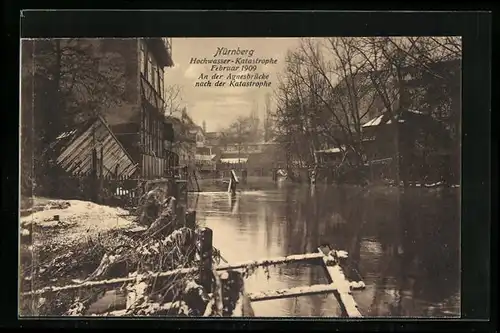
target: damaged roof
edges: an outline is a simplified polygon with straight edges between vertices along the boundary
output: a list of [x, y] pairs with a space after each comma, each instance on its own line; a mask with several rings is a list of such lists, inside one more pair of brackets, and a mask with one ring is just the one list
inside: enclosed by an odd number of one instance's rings
[[92, 155], [94, 148], [96, 148], [98, 161], [100, 158], [102, 146], [103, 164], [103, 177], [115, 177], [128, 178], [136, 171], [137, 165], [132, 158], [113, 133], [108, 125], [102, 117], [98, 116], [82, 123], [72, 130], [60, 134], [56, 139], [51, 146], [57, 153], [56, 163], [67, 172], [76, 176], [85, 176], [90, 174], [92, 170]]

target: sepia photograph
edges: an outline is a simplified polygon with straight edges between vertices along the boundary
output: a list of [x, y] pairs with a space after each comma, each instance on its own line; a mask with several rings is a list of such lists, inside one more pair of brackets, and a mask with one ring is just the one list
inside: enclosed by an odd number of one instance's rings
[[460, 36], [335, 37], [269, 38], [184, 38], [158, 37], [124, 38], [21, 38], [20, 83], [20, 122], [19, 317], [192, 317], [461, 318], [461, 190], [462, 40]]

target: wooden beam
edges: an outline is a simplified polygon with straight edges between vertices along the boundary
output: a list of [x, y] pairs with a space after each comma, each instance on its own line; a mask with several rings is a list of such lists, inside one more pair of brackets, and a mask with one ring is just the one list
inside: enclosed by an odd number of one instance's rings
[[311, 286], [303, 287], [299, 287], [262, 292], [254, 293], [247, 295], [251, 301], [261, 301], [293, 297], [311, 295], [327, 293], [335, 292], [337, 290], [333, 284], [319, 284]]
[[231, 170], [231, 178], [234, 182], [239, 183], [239, 180], [234, 170]]
[[220, 317], [224, 316], [223, 315], [223, 310], [222, 289], [222, 285], [221, 280], [218, 274], [214, 268], [212, 272], [213, 273], [214, 281], [214, 289], [213, 296], [215, 303], [215, 311], [214, 315]]
[[243, 262], [232, 264], [226, 264], [217, 266], [216, 271], [228, 270], [232, 270], [244, 268], [250, 266], [260, 266], [264, 267], [279, 264], [286, 264], [294, 262], [310, 261], [319, 260], [323, 258], [323, 254], [319, 253], [310, 253], [308, 254], [292, 255], [267, 259], [258, 260]]
[[248, 295], [245, 291], [244, 286], [240, 292], [239, 297], [234, 310], [232, 314], [232, 317], [255, 317], [255, 314], [251, 304], [251, 301]]
[[331, 250], [327, 245], [318, 249], [318, 251], [323, 257], [324, 266], [328, 280], [336, 290], [333, 292], [342, 310], [344, 316], [351, 317], [362, 317], [357, 305], [351, 293], [350, 284], [338, 263], [338, 259], [331, 254]]
[[200, 255], [201, 259], [199, 264], [200, 274], [199, 279], [202, 286], [207, 293], [211, 293], [212, 291], [213, 268], [212, 264], [213, 260], [213, 231], [209, 228], [202, 228], [198, 230], [198, 239], [200, 243]]
[[[293, 255], [253, 261], [242, 262], [234, 264], [227, 264], [216, 266], [216, 271], [232, 270], [241, 269], [250, 266], [257, 266], [262, 267], [280, 264], [285, 264], [294, 262], [298, 262], [319, 260], [323, 258], [323, 254], [319, 253], [311, 253], [309, 254]], [[89, 288], [112, 286], [114, 286], [136, 281], [137, 277], [124, 277], [114, 279], [95, 281], [91, 281], [83, 283], [56, 287], [52, 286], [33, 291], [22, 293], [21, 296], [39, 295], [43, 294], [68, 291]], [[173, 276], [176, 276], [192, 274], [199, 272], [199, 267], [195, 267], [189, 268], [176, 269], [171, 271], [150, 274], [148, 277], [161, 279]]]
[[[84, 283], [69, 285], [58, 287], [54, 287], [52, 286], [29, 292], [21, 293], [21, 296], [27, 296], [38, 295], [75, 290], [87, 288], [103, 287], [110, 286], [115, 286], [136, 281], [137, 281], [137, 276], [132, 277], [127, 277], [111, 279], [107, 280], [95, 281], [89, 281]], [[185, 268], [164, 272], [148, 275], [148, 277], [153, 278], [165, 278], [180, 275], [184, 275], [196, 273], [200, 270], [196, 267], [192, 268]]]

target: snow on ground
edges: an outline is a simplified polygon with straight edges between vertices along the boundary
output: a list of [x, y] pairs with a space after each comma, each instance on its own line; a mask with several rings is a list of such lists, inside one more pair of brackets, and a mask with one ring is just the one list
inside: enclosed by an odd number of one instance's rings
[[[53, 229], [57, 229], [57, 233], [52, 233], [56, 236], [66, 238], [67, 240], [79, 238], [83, 236], [93, 236], [108, 231], [120, 229], [129, 229], [137, 226], [129, 215], [129, 212], [124, 209], [101, 205], [87, 201], [73, 200], [55, 200], [49, 202], [45, 207], [45, 209], [20, 218], [20, 223], [22, 228], [26, 228], [31, 224], [41, 229], [43, 233], [51, 239], [49, 230]], [[40, 241], [45, 241], [41, 238]]]

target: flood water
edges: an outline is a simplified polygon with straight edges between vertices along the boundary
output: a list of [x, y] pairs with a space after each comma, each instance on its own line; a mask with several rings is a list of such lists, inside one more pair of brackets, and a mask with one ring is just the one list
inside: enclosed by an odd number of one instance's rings
[[[359, 273], [366, 285], [366, 289], [352, 292], [364, 317], [459, 317], [460, 310], [460, 189], [433, 189], [413, 188], [402, 191], [396, 188], [380, 187], [365, 188], [318, 185], [314, 188], [283, 182], [261, 181], [242, 187], [233, 199], [221, 186], [204, 186], [203, 193], [189, 193], [189, 207], [196, 210], [199, 223], [212, 229], [214, 246], [218, 248], [225, 260], [231, 263], [310, 252], [315, 252], [318, 246], [324, 243], [332, 244], [335, 248], [349, 252], [349, 271]], [[267, 271], [259, 269], [247, 279], [246, 292], [254, 292], [304, 286], [327, 282], [324, 271], [319, 265], [306, 264], [280, 265]], [[299, 316], [319, 316], [336, 317], [340, 315], [340, 310], [333, 295], [315, 295], [252, 303], [256, 316], [268, 317]]]

